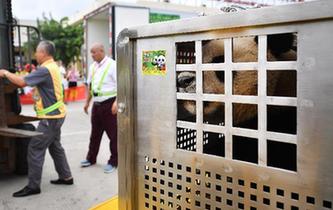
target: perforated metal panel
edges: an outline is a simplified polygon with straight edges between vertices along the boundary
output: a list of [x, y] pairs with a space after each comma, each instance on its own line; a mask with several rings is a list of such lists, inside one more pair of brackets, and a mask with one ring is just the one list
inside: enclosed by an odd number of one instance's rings
[[[118, 57], [120, 61], [118, 100], [124, 111], [119, 114], [119, 152], [120, 208], [125, 209], [159, 209], [210, 209], [214, 210], [229, 209], [332, 209], [333, 195], [333, 167], [330, 161], [333, 157], [333, 126], [332, 88], [333, 74], [330, 69], [333, 64], [331, 57], [333, 42], [329, 37], [333, 30], [332, 1], [322, 1], [291, 6], [241, 12], [241, 13], [202, 18], [133, 29], [123, 32], [118, 45]], [[142, 51], [166, 50], [166, 75], [161, 76], [142, 74]], [[295, 39], [293, 46], [294, 56], [281, 58], [270, 55], [269, 47], [272, 35], [292, 35]], [[257, 40], [255, 55], [240, 59], [236, 51], [242, 44], [242, 39]], [[223, 56], [208, 61], [206, 46], [214, 40], [223, 43]], [[209, 79], [212, 75], [216, 75], [223, 87], [213, 89]], [[178, 85], [181, 76], [186, 86]], [[214, 115], [209, 115], [208, 108], [214, 109]], [[279, 75], [283, 82], [274, 82]], [[184, 114], [186, 107], [192, 114]], [[238, 87], [256, 87], [242, 90]], [[133, 56], [128, 64], [127, 56]], [[171, 31], [161, 32], [167, 27]], [[321, 13], [314, 12], [314, 7]]]

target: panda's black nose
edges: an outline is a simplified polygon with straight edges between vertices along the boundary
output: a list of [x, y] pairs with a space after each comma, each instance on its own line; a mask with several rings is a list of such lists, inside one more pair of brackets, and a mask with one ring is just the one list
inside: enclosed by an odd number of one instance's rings
[[179, 77], [177, 81], [178, 85], [178, 87], [183, 88], [185, 88], [191, 84], [195, 79], [195, 77], [193, 76], [181, 76], [183, 77]]

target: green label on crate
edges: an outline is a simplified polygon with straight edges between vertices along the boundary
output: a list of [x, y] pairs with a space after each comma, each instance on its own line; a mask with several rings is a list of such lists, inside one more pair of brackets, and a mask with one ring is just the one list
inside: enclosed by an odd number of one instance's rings
[[158, 50], [156, 51], [143, 51], [142, 58], [142, 71], [144, 75], [160, 75], [165, 76], [167, 71], [166, 66], [166, 51], [164, 50]]

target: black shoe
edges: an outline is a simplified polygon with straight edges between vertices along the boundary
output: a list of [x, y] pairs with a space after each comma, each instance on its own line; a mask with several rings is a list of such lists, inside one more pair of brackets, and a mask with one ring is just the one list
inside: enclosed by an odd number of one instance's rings
[[51, 184], [60, 185], [71, 185], [75, 182], [74, 181], [72, 177], [71, 179], [67, 180], [62, 179], [52, 180], [50, 182]]
[[36, 189], [32, 189], [27, 186], [25, 187], [21, 190], [17, 192], [13, 193], [13, 197], [23, 197], [32, 195], [36, 194], [40, 194], [41, 192], [42, 191], [38, 188]]

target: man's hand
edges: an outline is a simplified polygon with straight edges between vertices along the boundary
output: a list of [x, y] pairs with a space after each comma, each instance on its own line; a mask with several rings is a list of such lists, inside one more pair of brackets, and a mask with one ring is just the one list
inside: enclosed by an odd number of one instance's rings
[[84, 111], [87, 115], [88, 113], [89, 103], [86, 103], [84, 107]]
[[116, 115], [117, 113], [117, 108], [118, 110], [117, 105], [117, 100], [115, 100], [112, 105], [112, 106], [111, 110], [113, 115]]
[[7, 73], [8, 71], [4, 69], [0, 69], [0, 78], [5, 78], [6, 71]]

